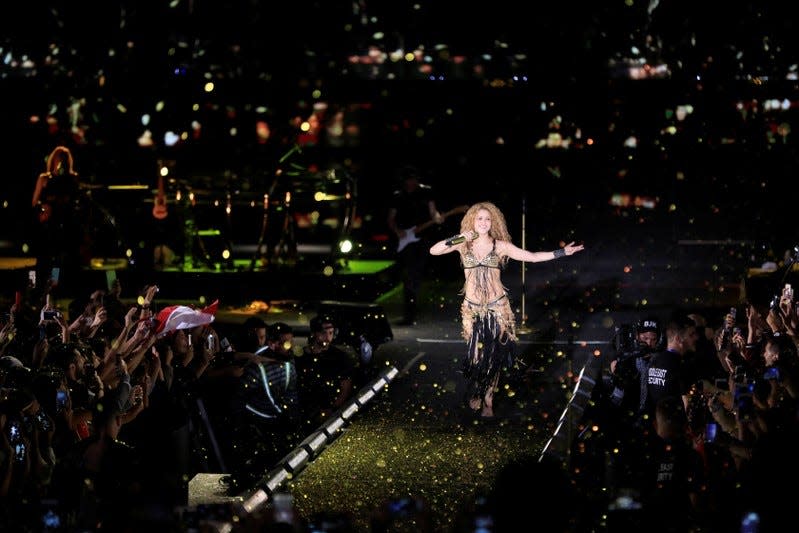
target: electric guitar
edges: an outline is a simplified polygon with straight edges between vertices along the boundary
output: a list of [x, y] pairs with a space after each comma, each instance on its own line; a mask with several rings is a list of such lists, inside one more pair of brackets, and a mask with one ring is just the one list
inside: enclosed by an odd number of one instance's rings
[[[397, 248], [397, 252], [402, 251], [407, 245], [420, 240], [418, 234], [437, 222], [434, 220], [430, 220], [419, 225], [406, 229], [402, 238], [400, 238]], [[465, 212], [471, 207], [467, 205], [463, 205], [450, 210], [441, 214], [443, 220], [452, 215]]]
[[166, 198], [163, 181], [163, 177], [159, 173], [158, 182], [158, 191], [155, 199], [154, 200], [154, 205], [152, 211], [153, 216], [158, 220], [162, 220], [166, 218], [168, 214], [166, 203]]

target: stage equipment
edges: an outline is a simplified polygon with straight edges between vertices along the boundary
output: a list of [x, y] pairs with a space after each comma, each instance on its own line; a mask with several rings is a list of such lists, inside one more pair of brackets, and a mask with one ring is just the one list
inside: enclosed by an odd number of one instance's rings
[[[247, 515], [255, 513], [268, 503], [283, 484], [301, 471], [312, 459], [320, 454], [327, 445], [335, 440], [341, 429], [364, 404], [367, 400], [373, 397], [375, 392], [380, 390], [397, 376], [399, 371], [395, 366], [389, 366], [372, 382], [366, 385], [355, 395], [354, 399], [332, 414], [318, 429], [313, 432], [293, 450], [287, 454], [270, 470], [266, 474], [251, 492], [239, 495], [241, 504], [236, 507], [236, 512], [239, 518], [243, 518]], [[233, 523], [225, 524], [232, 528]]]
[[547, 455], [555, 457], [563, 462], [568, 462], [574, 429], [581, 418], [587, 404], [590, 400], [592, 390], [596, 383], [595, 379], [590, 375], [597, 370], [590, 367], [591, 360], [581, 368], [571, 395], [556, 425], [554, 432], [543, 448], [539, 458], [540, 463]]
[[[526, 295], [527, 291], [526, 282], [526, 264], [523, 260], [520, 265], [521, 277], [521, 310], [520, 308], [521, 321], [517, 329], [518, 334], [528, 334], [532, 332], [532, 328], [529, 327], [527, 323], [526, 302]], [[526, 251], [526, 195], [522, 195], [521, 230], [521, 248]]]
[[305, 448], [310, 454], [316, 455], [321, 452], [321, 451], [327, 443], [327, 437], [321, 430], [317, 430], [307, 437], [299, 446]]

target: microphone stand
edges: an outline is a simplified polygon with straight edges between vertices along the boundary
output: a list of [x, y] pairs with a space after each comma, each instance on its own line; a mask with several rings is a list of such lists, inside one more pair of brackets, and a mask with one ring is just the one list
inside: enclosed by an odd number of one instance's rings
[[[521, 322], [516, 331], [521, 334], [528, 334], [533, 332], [532, 328], [527, 325], [526, 302], [526, 284], [525, 280], [526, 264], [523, 260], [521, 263]], [[526, 251], [526, 195], [522, 196], [521, 241], [521, 248]]]

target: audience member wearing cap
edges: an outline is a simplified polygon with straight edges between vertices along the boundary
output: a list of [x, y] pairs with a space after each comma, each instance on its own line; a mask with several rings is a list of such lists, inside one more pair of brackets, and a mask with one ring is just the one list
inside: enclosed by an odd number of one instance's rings
[[297, 359], [302, 404], [306, 420], [312, 425], [320, 423], [333, 412], [342, 407], [354, 392], [354, 383], [357, 373], [357, 361], [355, 355], [335, 344], [336, 325], [332, 317], [325, 315], [318, 315], [311, 320], [310, 325], [311, 332], [307, 344], [303, 349], [302, 356]]
[[615, 376], [617, 384], [622, 382], [626, 400], [625, 402], [634, 412], [638, 412], [642, 409], [646, 401], [647, 375], [650, 357], [653, 352], [664, 347], [660, 346], [661, 338], [658, 318], [648, 317], [641, 320], [636, 324], [634, 332], [637, 349], [633, 357], [627, 354], [628, 358], [625, 362], [614, 358], [610, 363], [610, 372]]
[[655, 317], [650, 316], [643, 319], [639, 322], [637, 327], [638, 341], [653, 350], [656, 349], [663, 347], [659, 346], [661, 334], [660, 321]]
[[636, 322], [631, 331], [635, 336], [635, 349], [628, 353], [618, 353], [609, 365], [612, 387], [609, 391], [610, 403], [602, 413], [606, 418], [605, 431], [609, 440], [620, 453], [611, 455], [609, 465], [617, 482], [626, 485], [635, 485], [639, 483], [646, 460], [638, 451], [647, 443], [640, 430], [643, 420], [642, 415], [645, 411], [647, 404], [648, 372], [651, 358], [656, 351], [663, 348], [660, 344], [661, 335], [659, 329], [660, 322], [657, 318], [650, 316]]

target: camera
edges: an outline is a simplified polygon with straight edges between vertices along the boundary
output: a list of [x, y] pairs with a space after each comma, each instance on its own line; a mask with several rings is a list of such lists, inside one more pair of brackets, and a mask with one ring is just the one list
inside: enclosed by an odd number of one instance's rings
[[763, 379], [768, 380], [780, 380], [780, 375], [779, 368], [775, 366], [770, 366], [765, 369], [763, 373]]
[[48, 310], [43, 312], [43, 318], [46, 320], [52, 320], [61, 316], [60, 312], [59, 312], [55, 310]]
[[654, 351], [638, 339], [640, 329], [635, 326], [627, 324], [622, 324], [616, 327], [612, 341], [612, 345], [618, 356], [618, 360], [621, 361], [631, 358], [641, 357]]

